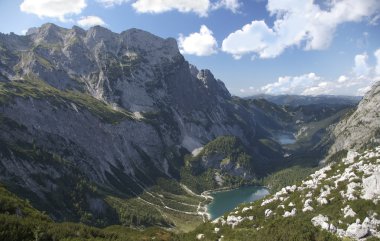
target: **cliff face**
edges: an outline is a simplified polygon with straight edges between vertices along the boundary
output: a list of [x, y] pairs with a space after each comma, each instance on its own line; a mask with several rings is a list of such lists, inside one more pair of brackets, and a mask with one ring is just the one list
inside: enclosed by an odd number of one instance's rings
[[[0, 116], [1, 124], [0, 181], [7, 184], [10, 189], [32, 200], [42, 209], [50, 211], [58, 219], [75, 217], [81, 208], [94, 214], [106, 214], [107, 206], [101, 195], [111, 192], [116, 195], [128, 197], [141, 193], [147, 186], [154, 184], [157, 177], [178, 178], [184, 155], [223, 135], [234, 136], [247, 146], [255, 146], [258, 125], [255, 121], [253, 112], [232, 99], [222, 81], [216, 80], [209, 70], [199, 70], [189, 64], [179, 52], [175, 39], [163, 39], [141, 30], [133, 29], [118, 34], [101, 27], [94, 27], [86, 31], [76, 27], [67, 30], [49, 23], [30, 30], [26, 36], [0, 34]], [[270, 166], [270, 159], [253, 148], [256, 159]], [[252, 176], [260, 175], [261, 170], [245, 170]], [[75, 196], [83, 189], [83, 196]]]
[[368, 93], [364, 97], [357, 107], [355, 111], [337, 124], [333, 131], [334, 142], [330, 150], [330, 154], [345, 149], [359, 149], [363, 147], [368, 147], [377, 146], [380, 142], [380, 108], [379, 110], [380, 102], [380, 83], [376, 83]]

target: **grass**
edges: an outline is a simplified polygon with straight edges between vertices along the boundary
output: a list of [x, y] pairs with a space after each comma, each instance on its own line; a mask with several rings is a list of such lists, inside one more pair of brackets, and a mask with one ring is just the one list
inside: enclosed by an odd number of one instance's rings
[[13, 101], [14, 98], [28, 98], [48, 100], [51, 104], [57, 107], [62, 106], [69, 106], [72, 102], [81, 110], [86, 110], [99, 118], [106, 123], [116, 124], [126, 119], [133, 120], [133, 114], [130, 113], [124, 110], [115, 110], [109, 105], [102, 101], [98, 100], [87, 94], [76, 91], [62, 91], [55, 88], [36, 78], [28, 76], [25, 80], [14, 81], [5, 83], [0, 82], [0, 104], [6, 104]]
[[[196, 195], [189, 194], [174, 180], [159, 178], [158, 184], [147, 189], [142, 194], [137, 197], [128, 199], [123, 199], [110, 196], [105, 200], [116, 210], [123, 225], [140, 227], [157, 226], [169, 228], [177, 232], [187, 232], [194, 229], [197, 226], [202, 223], [202, 217], [197, 214], [197, 210], [199, 203], [204, 203], [205, 199]], [[171, 192], [170, 187], [175, 187]]]
[[309, 175], [313, 173], [317, 168], [308, 167], [294, 166], [293, 167], [287, 168], [274, 173], [270, 175], [263, 179], [263, 184], [268, 187], [269, 187], [271, 192], [275, 192], [279, 191], [282, 187], [286, 186], [290, 186], [296, 184], [304, 179]]

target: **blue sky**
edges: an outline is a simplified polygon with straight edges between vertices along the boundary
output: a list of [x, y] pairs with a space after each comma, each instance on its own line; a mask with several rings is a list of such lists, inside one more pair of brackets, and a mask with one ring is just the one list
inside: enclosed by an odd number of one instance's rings
[[375, 0], [240, 0], [65, 0], [0, 0], [0, 32], [22, 34], [29, 28], [39, 26], [48, 21], [70, 29], [73, 25], [79, 25], [86, 29], [96, 24], [103, 25], [115, 32], [120, 32], [133, 27], [142, 29], [163, 37], [173, 37], [177, 39], [182, 52], [187, 60], [198, 67], [211, 69], [215, 76], [224, 81], [231, 93], [242, 96], [260, 93], [277, 94], [331, 94], [362, 95], [376, 81], [380, 80], [380, 1]]

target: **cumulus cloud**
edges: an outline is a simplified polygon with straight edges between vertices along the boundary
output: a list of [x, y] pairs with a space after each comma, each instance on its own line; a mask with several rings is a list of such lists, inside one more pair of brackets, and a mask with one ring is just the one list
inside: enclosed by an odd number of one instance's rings
[[330, 44], [334, 35], [335, 30], [340, 24], [348, 22], [358, 22], [371, 17], [380, 11], [380, 2], [377, 0], [361, 0], [329, 1], [328, 9], [323, 9], [312, 0], [298, 1], [300, 0], [268, 0], [267, 9], [270, 15], [276, 18], [272, 27], [268, 26], [264, 21], [259, 21], [255, 20], [227, 36], [222, 43], [222, 50], [233, 55], [235, 58], [239, 58], [243, 55], [248, 54], [256, 54], [262, 58], [273, 58], [278, 56], [287, 48], [293, 46], [302, 47], [306, 50], [318, 50], [327, 48]]
[[85, 0], [24, 0], [20, 6], [20, 11], [27, 13], [34, 14], [41, 18], [45, 17], [52, 18], [56, 18], [63, 22], [68, 21], [67, 16], [80, 14], [87, 5]]
[[96, 16], [83, 16], [85, 17], [81, 17], [77, 22], [78, 25], [82, 27], [87, 28], [98, 25], [105, 26], [106, 24], [100, 17]]
[[101, 3], [104, 7], [108, 8], [113, 7], [117, 5], [120, 5], [124, 3], [129, 2], [129, 0], [97, 0], [97, 2]]
[[176, 10], [180, 12], [194, 12], [201, 16], [207, 16], [208, 11], [211, 6], [209, 0], [195, 0], [197, 1], [191, 0], [138, 0], [131, 5], [137, 12], [144, 13], [160, 13], [169, 11]]
[[368, 65], [367, 60], [368, 62], [368, 55], [365, 53], [361, 54], [359, 54], [355, 56], [355, 65], [353, 69], [354, 73], [359, 77], [362, 76], [366, 76], [369, 74], [370, 68]]
[[240, 8], [242, 4], [238, 1], [240, 0], [221, 0], [217, 2], [212, 6], [213, 11], [214, 10], [218, 9], [223, 8], [230, 10], [234, 13], [237, 13]]
[[[184, 13], [193, 12], [197, 14], [202, 17], [206, 17], [210, 11], [216, 10], [222, 8], [227, 9], [233, 12], [233, 13], [237, 13], [242, 4], [237, 0], [220, 0], [213, 2], [209, 0], [137, 0], [131, 5], [135, 10], [140, 13], [161, 13], [169, 11], [176, 10]], [[112, 2], [112, 6], [115, 5], [113, 2], [124, 2], [129, 0], [98, 0], [104, 2]]]
[[257, 88], [250, 87], [239, 92], [248, 95], [257, 94], [261, 93], [277, 95], [282, 94], [311, 95], [333, 94], [354, 95], [364, 95], [376, 81], [380, 81], [380, 48], [373, 53], [377, 61], [376, 65], [372, 66], [368, 64], [368, 55], [365, 53], [359, 54], [354, 57], [354, 65], [351, 72], [340, 76], [336, 79], [327, 79], [314, 73], [310, 73], [297, 76], [280, 76], [277, 81]]
[[200, 32], [192, 33], [188, 36], [184, 37], [181, 33], [178, 40], [180, 50], [182, 54], [188, 54], [200, 56], [208, 56], [217, 53], [217, 51], [218, 45], [216, 40], [213, 36], [213, 32], [204, 25], [202, 25], [200, 29]]
[[277, 81], [273, 83], [269, 84], [266, 85], [261, 88], [261, 91], [267, 94], [285, 94], [283, 93], [292, 94], [302, 94], [304, 90], [309, 88], [313, 86], [318, 86], [319, 82], [322, 78], [314, 73], [308, 73], [310, 74], [306, 74], [299, 76], [293, 76], [295, 77], [289, 76], [279, 77]]

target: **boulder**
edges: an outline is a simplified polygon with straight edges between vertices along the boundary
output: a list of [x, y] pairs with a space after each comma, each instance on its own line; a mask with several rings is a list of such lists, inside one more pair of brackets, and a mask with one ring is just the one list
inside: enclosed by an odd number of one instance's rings
[[369, 230], [368, 226], [356, 223], [352, 223], [354, 224], [349, 225], [346, 231], [346, 235], [353, 238], [358, 239], [365, 237], [369, 232]]
[[201, 240], [205, 238], [205, 235], [203, 234], [197, 234], [196, 237], [197, 240]]
[[322, 229], [329, 230], [330, 226], [328, 222], [329, 220], [329, 218], [320, 214], [319, 215], [311, 219], [312, 224], [316, 227], [321, 227]]
[[362, 197], [363, 199], [372, 200], [376, 200], [380, 199], [380, 172], [375, 172], [377, 173], [374, 173], [370, 176], [366, 178], [363, 179], [363, 186]]

